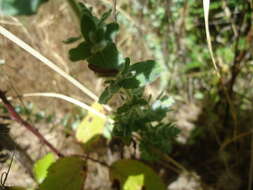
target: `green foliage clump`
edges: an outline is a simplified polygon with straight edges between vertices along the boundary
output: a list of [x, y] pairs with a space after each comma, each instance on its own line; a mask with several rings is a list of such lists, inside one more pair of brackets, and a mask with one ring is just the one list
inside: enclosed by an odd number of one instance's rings
[[[119, 30], [119, 25], [115, 22], [105, 23], [106, 19], [110, 16], [111, 11], [105, 12], [100, 19], [93, 15], [91, 10], [86, 7], [82, 4], [79, 4], [81, 19], [80, 23], [81, 31], [84, 41], [74, 48], [69, 51], [70, 59], [73, 61], [87, 60], [90, 69], [103, 76], [108, 75], [112, 76], [114, 78], [106, 81], [107, 86], [100, 97], [99, 102], [104, 104], [108, 102], [116, 93], [120, 93], [124, 101], [123, 105], [116, 110], [113, 115], [115, 123], [114, 124], [113, 135], [122, 138], [126, 144], [130, 144], [135, 137], [134, 134], [139, 135], [140, 144], [140, 148], [143, 158], [148, 159], [156, 159], [150, 148], [150, 146], [165, 153], [169, 153], [171, 149], [171, 145], [179, 130], [171, 124], [164, 123], [163, 120], [172, 103], [172, 99], [166, 96], [159, 99], [152, 103], [151, 100], [147, 100], [144, 95], [145, 86], [156, 80], [161, 75], [162, 71], [161, 66], [153, 60], [149, 60], [131, 64], [129, 58], [122, 59], [122, 55], [117, 48], [115, 43], [113, 41], [115, 32]], [[151, 136], [152, 140], [147, 140]]]

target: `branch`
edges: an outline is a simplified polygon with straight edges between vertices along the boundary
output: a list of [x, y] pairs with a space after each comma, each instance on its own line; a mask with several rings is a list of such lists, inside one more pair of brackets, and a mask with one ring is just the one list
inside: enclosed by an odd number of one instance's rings
[[60, 157], [63, 157], [63, 154], [58, 150], [49, 142], [45, 139], [43, 135], [34, 127], [30, 124], [21, 118], [21, 117], [15, 110], [15, 109], [7, 99], [4, 91], [0, 90], [0, 98], [4, 104], [5, 107], [8, 111], [10, 115], [11, 119], [12, 119], [16, 121], [23, 126], [32, 133], [44, 144], [48, 146], [51, 150], [53, 152]]

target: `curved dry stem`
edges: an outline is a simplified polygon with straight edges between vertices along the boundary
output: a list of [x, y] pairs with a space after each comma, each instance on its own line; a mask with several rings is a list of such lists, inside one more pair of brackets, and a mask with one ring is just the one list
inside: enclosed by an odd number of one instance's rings
[[210, 32], [209, 27], [209, 12], [210, 0], [203, 0], [204, 17], [204, 21], [205, 27], [206, 35], [208, 46], [208, 47], [212, 61], [213, 65], [214, 65], [215, 71], [217, 75], [221, 81], [222, 83], [222, 87], [229, 105], [230, 111], [235, 124], [234, 131], [234, 136], [236, 136], [237, 130], [237, 116], [235, 110], [234, 105], [229, 94], [227, 88], [223, 85], [225, 84], [223, 79], [222, 74], [216, 63], [216, 61], [215, 59], [212, 45]]
[[224, 151], [225, 148], [232, 143], [238, 140], [240, 140], [240, 139], [250, 135], [253, 133], [253, 131], [247, 131], [249, 132], [245, 132], [238, 135], [232, 138], [227, 141], [224, 142], [221, 146], [219, 150], [219, 151], [223, 152], [221, 151]]
[[210, 33], [209, 26], [209, 10], [210, 0], [203, 0], [204, 16], [205, 24], [206, 36], [208, 44], [208, 48], [211, 56], [212, 62], [214, 66], [216, 72], [220, 79], [221, 76], [215, 60], [212, 46]]
[[108, 121], [113, 122], [114, 122], [113, 120], [108, 118], [107, 116], [93, 108], [86, 104], [78, 100], [68, 96], [62, 94], [47, 92], [43, 92], [45, 93], [27, 93], [22, 95], [22, 97], [49, 97], [61, 99], [78, 106], [98, 116], [104, 119], [108, 119]]
[[[5, 27], [0, 26], [0, 33], [7, 38], [26, 51], [32, 55], [50, 68], [54, 71], [59, 74], [66, 79], [71, 83], [78, 88], [85, 94], [95, 101], [98, 101], [98, 97], [91, 91], [77, 80], [65, 72], [55, 64], [36, 50], [19, 38], [4, 28]], [[109, 106], [105, 105], [105, 108], [109, 111], [111, 111], [111, 109]]]

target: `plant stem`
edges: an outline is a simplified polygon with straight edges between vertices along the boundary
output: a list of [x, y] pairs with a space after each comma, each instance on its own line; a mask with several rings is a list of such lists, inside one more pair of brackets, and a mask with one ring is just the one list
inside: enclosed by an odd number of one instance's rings
[[95, 163], [101, 164], [100, 165], [105, 167], [106, 168], [110, 168], [110, 167], [106, 162], [98, 160], [94, 158], [93, 158], [86, 154], [84, 155], [74, 154], [74, 156], [76, 156], [86, 159], [84, 160], [89, 160]]
[[5, 108], [7, 109], [9, 113], [11, 118], [16, 121], [27, 129], [35, 135], [39, 140], [50, 148], [52, 152], [53, 152], [60, 157], [63, 157], [63, 154], [58, 150], [49, 142], [45, 139], [43, 135], [34, 127], [30, 124], [21, 118], [21, 117], [15, 110], [15, 109], [7, 99], [4, 91], [0, 90], [0, 98], [4, 104]]

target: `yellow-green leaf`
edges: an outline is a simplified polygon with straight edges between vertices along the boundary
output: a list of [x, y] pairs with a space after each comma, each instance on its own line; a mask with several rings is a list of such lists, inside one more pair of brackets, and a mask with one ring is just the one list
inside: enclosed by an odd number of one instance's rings
[[86, 162], [82, 159], [80, 157], [74, 156], [70, 156], [72, 157], [66, 157], [58, 159], [55, 163], [52, 164], [48, 170], [48, 172], [47, 176], [41, 185], [39, 186], [39, 190], [83, 190], [84, 183], [86, 176]]
[[110, 171], [110, 176], [113, 181], [117, 180], [120, 184], [122, 190], [144, 190], [142, 189], [149, 190], [165, 190], [166, 188], [160, 177], [149, 167], [146, 165], [138, 161], [134, 160], [120, 160], [112, 164]]
[[[98, 116], [99, 115], [93, 114], [95, 113], [88, 112], [88, 113], [80, 124], [77, 128], [76, 134], [76, 138], [79, 142], [84, 144], [86, 148], [87, 148], [95, 142], [103, 135], [104, 129], [106, 123], [106, 119]], [[103, 113], [105, 112], [103, 107], [101, 104], [95, 103], [91, 107], [101, 113]]]
[[54, 154], [52, 153], [50, 153], [46, 155], [41, 159], [36, 162], [33, 169], [34, 175], [38, 183], [40, 183], [46, 178], [47, 174], [47, 170], [50, 166], [50, 165], [56, 161], [56, 158]]

